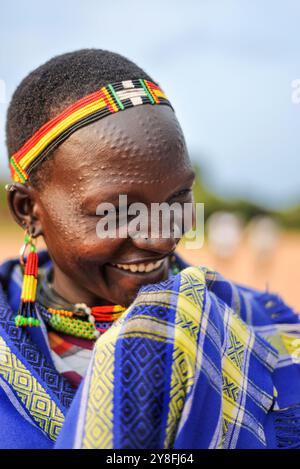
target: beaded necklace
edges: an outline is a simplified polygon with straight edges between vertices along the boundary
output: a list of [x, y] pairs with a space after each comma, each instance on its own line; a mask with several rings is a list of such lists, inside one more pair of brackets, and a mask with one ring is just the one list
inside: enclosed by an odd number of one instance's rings
[[[76, 304], [73, 311], [62, 309], [48, 308], [41, 311], [43, 319], [55, 330], [78, 337], [86, 339], [95, 339], [105, 332], [114, 321], [119, 318], [126, 308], [118, 305], [91, 307], [91, 308], [84, 304]], [[77, 312], [80, 312], [80, 319], [78, 316]]]
[[[126, 308], [120, 305], [110, 305], [90, 307], [83, 303], [79, 303], [74, 305], [68, 303], [53, 290], [49, 281], [49, 272], [39, 283], [37, 295], [38, 300], [41, 306], [40, 311], [45, 323], [55, 330], [67, 334], [77, 337], [87, 339], [94, 340], [109, 329], [112, 323], [122, 315]], [[169, 274], [175, 275], [181, 270], [177, 264], [175, 256], [171, 256], [170, 261], [170, 269]]]

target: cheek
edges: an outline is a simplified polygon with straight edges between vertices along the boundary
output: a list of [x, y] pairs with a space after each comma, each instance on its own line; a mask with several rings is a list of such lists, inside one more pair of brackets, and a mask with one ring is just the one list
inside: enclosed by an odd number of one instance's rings
[[96, 224], [93, 225], [86, 223], [77, 223], [64, 229], [56, 231], [53, 237], [52, 232], [47, 236], [46, 243], [51, 254], [56, 258], [63, 259], [64, 263], [72, 268], [74, 265], [79, 266], [84, 269], [89, 269], [96, 265], [98, 266], [107, 262], [111, 259], [115, 252], [119, 250], [123, 240], [111, 239], [99, 239], [96, 234]]
[[91, 266], [92, 263], [102, 264], [109, 261], [114, 252], [119, 249], [121, 244], [125, 240], [111, 239], [100, 239], [97, 235], [96, 228], [99, 218], [84, 216], [77, 210], [76, 205], [68, 201], [63, 201], [58, 205], [50, 202], [44, 209], [41, 217], [42, 221], [45, 242], [47, 246], [49, 253], [53, 260], [59, 264], [63, 262], [65, 267], [71, 268], [75, 266]]

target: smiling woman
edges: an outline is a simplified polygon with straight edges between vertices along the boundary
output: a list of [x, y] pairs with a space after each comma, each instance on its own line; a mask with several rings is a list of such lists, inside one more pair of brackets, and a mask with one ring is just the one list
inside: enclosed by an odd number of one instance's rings
[[[194, 176], [181, 129], [173, 109], [162, 89], [142, 70], [124, 57], [103, 50], [83, 50], [54, 58], [31, 73], [19, 86], [12, 99], [7, 115], [7, 140], [12, 182], [7, 188], [9, 207], [16, 222], [25, 229], [25, 243], [20, 260], [9, 260], [0, 267], [0, 351], [5, 360], [0, 360], [0, 440], [3, 448], [230, 448], [299, 447], [300, 391], [298, 353], [300, 330], [298, 316], [277, 297], [232, 284], [207, 268], [187, 267], [174, 251], [180, 239], [175, 228], [177, 217], [170, 217], [171, 233], [165, 237], [159, 225], [157, 236], [152, 235], [153, 219], [146, 215], [148, 231], [141, 236], [128, 236], [129, 219], [124, 222], [122, 207], [118, 206], [120, 195], [126, 195], [126, 206], [142, 204], [148, 209], [154, 204], [182, 207], [192, 203], [192, 187]], [[119, 221], [115, 236], [99, 237], [100, 204], [112, 208]], [[47, 249], [37, 254], [35, 240], [43, 236]]]

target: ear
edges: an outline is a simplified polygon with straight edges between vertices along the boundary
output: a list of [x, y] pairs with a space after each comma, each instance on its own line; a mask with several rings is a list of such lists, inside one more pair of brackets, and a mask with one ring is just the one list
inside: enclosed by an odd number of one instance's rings
[[38, 206], [37, 193], [35, 189], [29, 184], [14, 183], [11, 189], [7, 194], [7, 200], [10, 211], [13, 217], [18, 224], [23, 228], [30, 228], [31, 233], [34, 238], [42, 234], [42, 227], [37, 215], [38, 211]]

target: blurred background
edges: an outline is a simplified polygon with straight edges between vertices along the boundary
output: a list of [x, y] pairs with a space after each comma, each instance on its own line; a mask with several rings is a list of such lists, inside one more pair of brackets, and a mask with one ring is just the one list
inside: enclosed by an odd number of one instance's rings
[[191, 158], [198, 174], [194, 191], [196, 201], [205, 203], [206, 231], [204, 247], [197, 251], [186, 251], [179, 249], [182, 255], [193, 264], [202, 264], [218, 270], [225, 276], [235, 281], [281, 294], [287, 302], [300, 312], [299, 277], [300, 253], [300, 135], [300, 104], [293, 99], [293, 81], [300, 78], [300, 3], [296, 0], [188, 0], [184, 2], [177, 0], [152, 1], [120, 0], [109, 2], [98, 0], [53, 0], [49, 2], [13, 0], [1, 3], [0, 34], [0, 221], [0, 262], [8, 257], [17, 255], [23, 240], [22, 233], [9, 216], [5, 200], [4, 185], [9, 178], [5, 140], [5, 113], [11, 96], [18, 83], [33, 69], [55, 55], [85, 47], [105, 48], [122, 54], [135, 61], [159, 82], [173, 104], [184, 131]]

